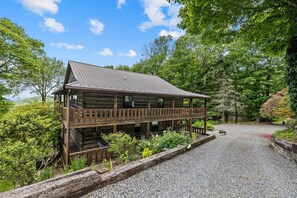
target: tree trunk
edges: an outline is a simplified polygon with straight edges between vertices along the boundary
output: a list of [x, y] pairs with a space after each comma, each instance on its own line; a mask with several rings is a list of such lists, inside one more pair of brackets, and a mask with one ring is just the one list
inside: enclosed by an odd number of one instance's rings
[[227, 111], [226, 113], [225, 111], [225, 122], [228, 123], [228, 116], [229, 116]]
[[235, 114], [235, 123], [238, 123], [238, 111], [236, 109]]
[[295, 36], [289, 41], [289, 45], [286, 52], [286, 60], [288, 65], [286, 71], [286, 81], [288, 86], [288, 90], [290, 98], [291, 106], [292, 109], [295, 113], [297, 116], [297, 91], [296, 87], [297, 83], [297, 36]]
[[256, 118], [256, 122], [259, 123], [260, 121], [259, 115], [257, 115]]
[[42, 103], [45, 103], [46, 101], [46, 96], [47, 95], [43, 94], [41, 96]]

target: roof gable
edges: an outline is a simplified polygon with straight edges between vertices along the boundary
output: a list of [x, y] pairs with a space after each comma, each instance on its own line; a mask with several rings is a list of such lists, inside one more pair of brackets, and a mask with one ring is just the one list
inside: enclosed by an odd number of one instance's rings
[[[187, 97], [210, 98], [209, 96], [184, 91], [178, 88], [162, 79], [157, 76], [150, 75], [131, 72], [127, 71], [115, 70], [98, 66], [77, 62], [73, 61], [69, 61], [68, 65], [67, 72], [64, 83], [65, 88], [72, 89], [87, 89], [108, 91], [121, 92], [126, 92], [139, 93], [150, 94], [171, 95]], [[73, 72], [73, 77], [71, 77], [72, 75]]]

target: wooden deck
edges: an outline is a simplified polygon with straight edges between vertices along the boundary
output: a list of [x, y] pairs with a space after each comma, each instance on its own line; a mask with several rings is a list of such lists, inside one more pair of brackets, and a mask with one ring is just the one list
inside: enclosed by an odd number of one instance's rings
[[[70, 108], [69, 113], [70, 113], [69, 122], [70, 127], [75, 127], [77, 128], [82, 127], [103, 126], [107, 126], [117, 124], [123, 124], [139, 122], [145, 122], [157, 120], [161, 121], [166, 120], [170, 120], [187, 118], [191, 117], [193, 118], [203, 116], [205, 111], [204, 106], [200, 108], [131, 108], [109, 109], [98, 109], [76, 108]], [[67, 117], [67, 107], [60, 107], [60, 111], [63, 119], [65, 121]]]

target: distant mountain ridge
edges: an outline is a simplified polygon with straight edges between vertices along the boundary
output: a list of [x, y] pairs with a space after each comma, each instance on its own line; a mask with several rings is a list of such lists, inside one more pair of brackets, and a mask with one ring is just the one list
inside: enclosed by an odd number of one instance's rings
[[[13, 101], [15, 105], [15, 106], [19, 106], [24, 105], [36, 100], [41, 101], [41, 97], [39, 96], [34, 96], [36, 97], [25, 98], [27, 99], [22, 99], [14, 101]], [[47, 99], [47, 101], [52, 101], [53, 99], [53, 97], [52, 96], [48, 96]]]

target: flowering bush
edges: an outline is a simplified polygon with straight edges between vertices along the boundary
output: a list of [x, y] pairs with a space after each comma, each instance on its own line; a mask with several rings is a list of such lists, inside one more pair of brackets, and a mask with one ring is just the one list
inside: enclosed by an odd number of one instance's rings
[[293, 117], [294, 115], [293, 111], [290, 108], [290, 103], [288, 93], [288, 89], [286, 88], [282, 90], [273, 95], [273, 96], [263, 104], [260, 110], [260, 113], [262, 117], [272, 119], [277, 119], [279, 118], [284, 119]]

